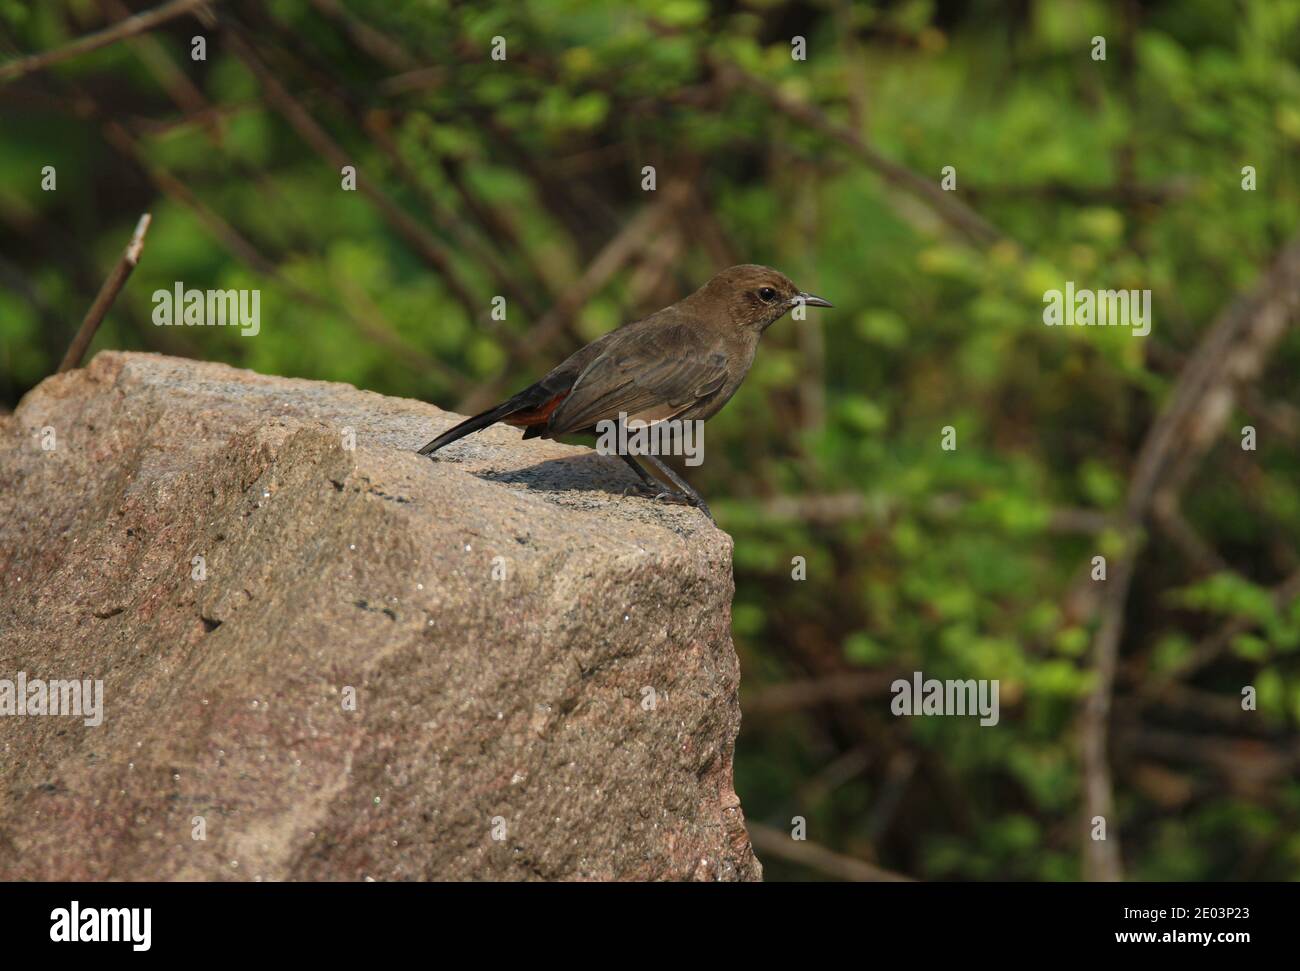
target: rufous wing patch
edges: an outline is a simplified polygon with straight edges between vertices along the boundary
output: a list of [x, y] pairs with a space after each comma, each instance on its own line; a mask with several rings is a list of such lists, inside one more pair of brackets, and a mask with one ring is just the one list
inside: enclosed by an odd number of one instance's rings
[[513, 413], [502, 420], [506, 423], [516, 427], [528, 427], [546, 423], [550, 416], [570, 392], [566, 391], [560, 393], [542, 405], [534, 408]]

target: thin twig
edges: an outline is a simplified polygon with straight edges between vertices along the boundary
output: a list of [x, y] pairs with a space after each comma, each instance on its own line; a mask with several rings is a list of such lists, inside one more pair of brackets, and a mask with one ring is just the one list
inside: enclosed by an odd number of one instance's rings
[[[857, 520], [882, 521], [898, 513], [904, 507], [897, 501], [868, 497], [859, 492], [779, 495], [755, 501], [766, 521], [779, 522], [797, 521], [817, 525], [828, 525]], [[1067, 535], [1081, 533], [1092, 535], [1117, 521], [1115, 517], [1105, 511], [1078, 507], [1057, 507], [1049, 510], [1043, 528], [1046, 533]], [[966, 504], [964, 499], [943, 495], [933, 497], [915, 509], [923, 514], [948, 521], [961, 513]]]
[[362, 334], [414, 369], [424, 372], [431, 372], [459, 394], [469, 393], [473, 384], [457, 370], [413, 343], [402, 335], [360, 285], [343, 273], [334, 278], [346, 306], [345, 311]]
[[780, 714], [815, 705], [858, 701], [863, 697], [888, 695], [890, 685], [898, 675], [890, 671], [863, 671], [835, 674], [830, 676], [778, 683], [745, 696], [742, 702], [742, 709], [746, 717]]
[[[215, 142], [220, 136], [220, 115], [211, 112], [211, 106], [206, 97], [191, 78], [174, 63], [163, 44], [155, 37], [142, 35], [129, 38], [127, 42], [161, 87], [166, 91], [178, 108], [190, 115], [205, 117], [208, 134]], [[100, 0], [100, 6], [110, 15], [120, 18], [130, 17], [130, 11], [121, 0]]]
[[0, 83], [5, 83], [64, 61], [143, 33], [166, 22], [186, 14], [205, 3], [213, 3], [219, 0], [173, 0], [154, 9], [137, 14], [94, 33], [86, 35], [61, 47], [32, 55], [0, 65]]
[[[1150, 698], [1158, 699], [1178, 681], [1196, 673], [1219, 658], [1231, 645], [1235, 638], [1255, 628], [1258, 624], [1250, 618], [1234, 617], [1221, 625], [1212, 633], [1196, 644], [1186, 656], [1170, 669], [1150, 674], [1143, 679], [1140, 693]], [[1286, 609], [1294, 598], [1300, 597], [1300, 569], [1290, 575], [1270, 591], [1275, 609], [1281, 611]]]
[[419, 66], [417, 61], [401, 43], [379, 30], [372, 27], [362, 19], [354, 15], [337, 0], [311, 0], [312, 5], [323, 15], [341, 24], [354, 45], [378, 62], [395, 71], [406, 72], [414, 70]]
[[[663, 190], [658, 201], [644, 209], [605, 245], [580, 278], [533, 327], [528, 336], [527, 345], [519, 344], [514, 353], [532, 360], [542, 360], [552, 342], [565, 328], [579, 309], [587, 303], [632, 257], [646, 246], [649, 241], [687, 196], [684, 186], [674, 183]], [[457, 405], [457, 411], [473, 413], [483, 407], [499, 393], [498, 382], [511, 371], [516, 361], [513, 355], [494, 380], [480, 386], [479, 390]]]
[[1171, 490], [1162, 490], [1154, 496], [1151, 507], [1153, 519], [1163, 532], [1201, 573], [1208, 574], [1229, 569], [1226, 561], [1208, 542], [1203, 539], [1182, 513], [1179, 496]]
[[541, 354], [553, 338], [563, 329], [564, 325], [584, 304], [598, 293], [608, 281], [636, 253], [644, 248], [677, 208], [684, 203], [689, 194], [684, 184], [674, 183], [664, 188], [655, 204], [643, 210], [601, 250], [575, 285], [563, 294], [559, 302], [537, 323], [530, 336], [536, 351]]
[[[472, 319], [483, 319], [480, 311], [487, 303], [478, 299], [453, 265], [450, 255], [440, 241], [359, 170], [356, 175], [356, 189], [371, 201], [383, 217], [439, 275]], [[251, 71], [260, 84], [267, 101], [304, 140], [337, 171], [350, 162], [350, 156], [326, 131], [262, 61], [239, 31], [229, 24], [225, 36], [229, 47]]]
[[160, 192], [190, 209], [212, 234], [230, 253], [255, 270], [281, 283], [287, 282], [274, 262], [261, 254], [254, 245], [232, 225], [198, 198], [183, 181], [154, 160], [143, 145], [117, 121], [106, 121], [102, 128], [106, 140], [122, 154], [136, 163]]
[[140, 218], [131, 237], [118, 262], [108, 276], [91, 306], [58, 369], [59, 374], [78, 367], [99, 326], [138, 262], [143, 248], [144, 238], [151, 221], [151, 214], [145, 213]]
[[898, 186], [927, 204], [942, 220], [977, 244], [988, 245], [1003, 239], [1004, 234], [952, 193], [943, 190], [936, 179], [928, 179], [885, 157], [854, 130], [832, 120], [816, 106], [788, 95], [772, 84], [745, 71], [733, 63], [709, 56], [723, 83], [730, 87], [754, 92], [764, 99], [771, 107], [800, 123], [844, 145], [869, 167], [891, 184]]
[[[117, 121], [106, 121], [103, 126], [104, 137], [125, 157], [135, 162], [160, 192], [191, 210], [207, 228], [215, 240], [233, 256], [254, 271], [268, 277], [283, 288], [297, 300], [307, 305], [339, 313], [361, 332], [379, 340], [374, 325], [362, 315], [354, 313], [349, 305], [334, 305], [319, 293], [301, 286], [286, 276], [276, 262], [259, 251], [257, 247], [221, 216], [196, 197], [181, 179], [155, 162], [144, 147]], [[394, 347], [397, 359], [414, 368], [434, 372], [460, 393], [467, 392], [468, 384], [453, 371], [417, 349], [407, 348], [400, 350]], [[89, 95], [82, 91], [81, 96], [90, 117], [100, 117], [101, 109]]]
[[806, 840], [795, 840], [788, 834], [774, 828], [747, 820], [746, 825], [753, 847], [765, 854], [782, 858], [841, 880], [855, 882], [912, 882], [912, 878], [836, 852]]

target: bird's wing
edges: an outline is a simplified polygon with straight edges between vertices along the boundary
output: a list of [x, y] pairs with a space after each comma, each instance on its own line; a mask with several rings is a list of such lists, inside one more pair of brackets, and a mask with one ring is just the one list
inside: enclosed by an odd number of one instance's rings
[[592, 429], [602, 420], [616, 420], [622, 412], [630, 420], [653, 422], [674, 417], [696, 402], [720, 389], [727, 376], [727, 356], [721, 346], [703, 347], [693, 340], [663, 340], [662, 336], [652, 344], [638, 340], [622, 346], [611, 346], [580, 374], [571, 391], [552, 415], [547, 427], [547, 435], [560, 435]]

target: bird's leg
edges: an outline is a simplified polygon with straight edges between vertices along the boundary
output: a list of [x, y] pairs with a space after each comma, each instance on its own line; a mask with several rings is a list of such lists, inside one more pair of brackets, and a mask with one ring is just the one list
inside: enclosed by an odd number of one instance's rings
[[620, 453], [620, 457], [630, 466], [651, 494], [657, 494], [663, 491], [662, 483], [657, 481], [645, 471], [632, 455], [624, 453]]
[[659, 474], [675, 485], [680, 492], [676, 495], [669, 493], [665, 493], [655, 498], [670, 497], [680, 499], [685, 498], [690, 504], [703, 511], [712, 522], [714, 518], [703, 498], [683, 479], [655, 455], [647, 454], [646, 457]]

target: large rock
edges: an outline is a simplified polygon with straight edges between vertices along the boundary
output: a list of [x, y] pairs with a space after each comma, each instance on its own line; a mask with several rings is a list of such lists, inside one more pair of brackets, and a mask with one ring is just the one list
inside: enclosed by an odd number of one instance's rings
[[0, 715], [0, 879], [758, 879], [732, 778], [733, 743], [738, 729], [738, 661], [730, 640], [731, 541], [696, 510], [621, 494], [635, 479], [616, 459], [549, 442], [525, 442], [501, 425], [448, 448], [436, 462], [412, 452], [457, 417], [420, 402], [388, 398], [342, 385], [267, 377], [218, 365], [141, 354], [102, 353], [85, 369], [48, 379], [0, 424], [0, 679], [90, 679], [104, 682], [103, 724], [68, 715]]

